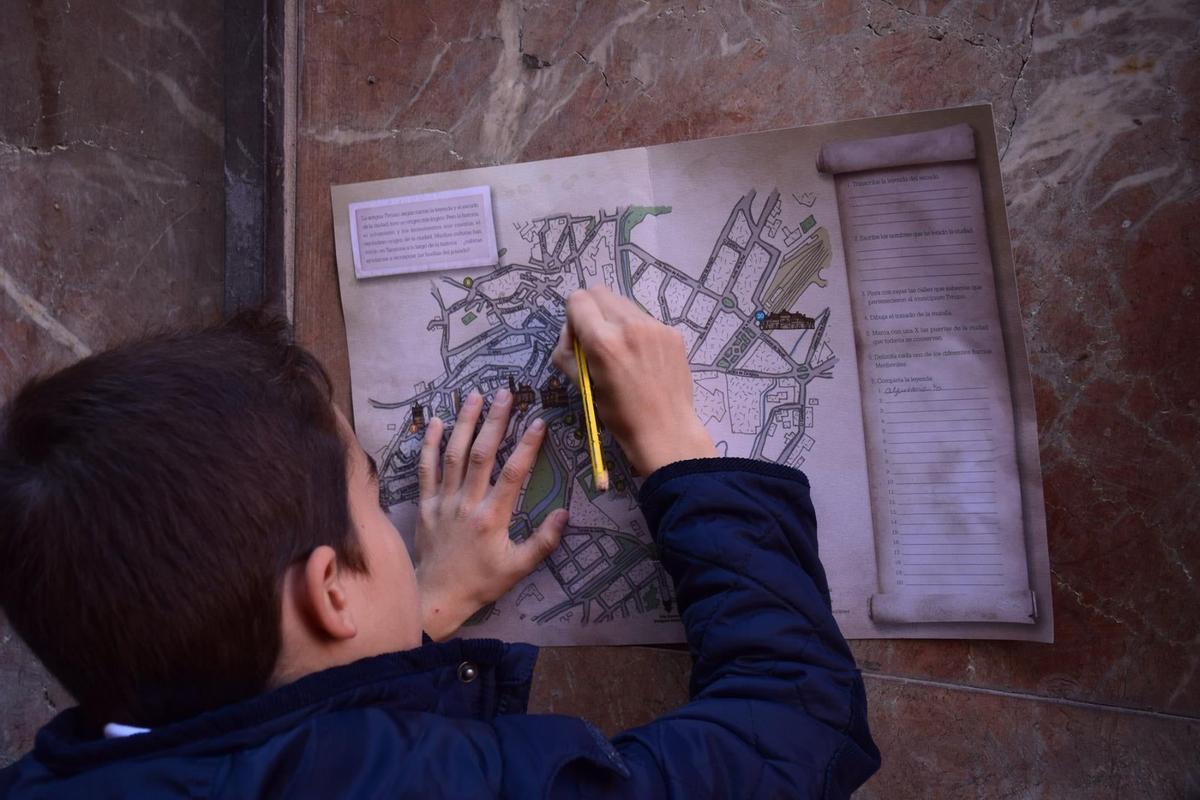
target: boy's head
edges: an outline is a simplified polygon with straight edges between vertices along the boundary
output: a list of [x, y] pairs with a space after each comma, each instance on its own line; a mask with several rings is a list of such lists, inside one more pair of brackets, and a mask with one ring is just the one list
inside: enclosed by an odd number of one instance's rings
[[201, 332], [159, 336], [97, 355], [25, 386], [0, 413], [0, 603], [14, 628], [95, 720], [158, 725], [257, 694], [269, 686], [327, 666], [420, 642], [420, 617], [412, 566], [402, 542], [379, 506], [374, 467], [331, 402], [329, 380], [314, 356], [287, 341], [285, 324], [252, 315]]

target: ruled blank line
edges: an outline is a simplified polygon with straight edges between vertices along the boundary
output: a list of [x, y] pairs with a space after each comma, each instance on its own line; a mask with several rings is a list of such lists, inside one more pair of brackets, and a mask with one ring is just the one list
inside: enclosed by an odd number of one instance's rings
[[977, 460], [953, 459], [921, 460], [911, 461], [905, 461], [897, 459], [884, 459], [890, 463], [901, 464], [915, 464], [919, 463], [928, 464], [961, 464], [986, 463], [994, 460], [994, 458], [980, 459]]
[[856, 199], [877, 197], [923, 193], [942, 191], [956, 191], [970, 188], [965, 186], [944, 187], [932, 188], [920, 190], [906, 190], [890, 192], [877, 192], [849, 195], [848, 199], [852, 200]]
[[[898, 421], [888, 424], [911, 424], [930, 423], [935, 422], [939, 423], [946, 422], [989, 421], [990, 417], [985, 417], [983, 418], [967, 418], [940, 420], [931, 420], [927, 421], [913, 420]], [[900, 412], [887, 412], [890, 413], [902, 413]]]
[[[883, 443], [897, 446], [900, 444], [917, 444], [936, 443], [940, 444], [947, 443], [968, 443], [991, 442], [991, 437], [964, 439], [938, 439], [916, 440], [896, 440], [885, 437]], [[897, 435], [915, 435], [913, 434], [894, 434]]]
[[[946, 543], [930, 543], [907, 545], [901, 545], [901, 555], [923, 556], [932, 555], [1004, 555], [1003, 550], [995, 550], [991, 552], [983, 552], [976, 549], [960, 551], [956, 553], [946, 551], [942, 548], [958, 548], [963, 547], [978, 548], [983, 547], [994, 548], [998, 546], [993, 543], [960, 543], [948, 542]], [[938, 548], [938, 550], [919, 551], [908, 549], [909, 547]]]
[[[947, 197], [920, 199], [911, 201], [895, 200], [883, 201], [872, 203], [849, 203], [848, 205], [853, 208], [886, 205], [893, 205], [898, 203], [909, 202], [917, 203], [922, 202], [937, 202], [945, 200], [956, 200], [969, 199], [971, 193], [967, 193], [956, 197]], [[952, 189], [939, 189], [934, 191], [956, 191]], [[855, 197], [850, 198], [855, 200]]]
[[[898, 476], [908, 476], [920, 478], [948, 477], [957, 477], [963, 474], [983, 474], [996, 472], [994, 469], [973, 469], [969, 470], [963, 469], [947, 471], [927, 470], [913, 472], [889, 471], [889, 474], [894, 474]], [[988, 479], [987, 482], [991, 482], [995, 479]]]
[[933, 525], [940, 526], [952, 526], [964, 527], [976, 525], [987, 526], [1000, 526], [999, 520], [977, 520], [968, 522], [960, 521], [928, 521], [920, 522], [916, 521], [898, 522], [897, 524], [902, 526], [922, 528]]
[[962, 402], [974, 400], [986, 400], [990, 398], [985, 397], [955, 398], [933, 398], [923, 399], [901, 400], [883, 400], [883, 404], [894, 403], [914, 403], [937, 402]]
[[[978, 421], [991, 422], [990, 417], [981, 418], [942, 420], [894, 420], [887, 422], [881, 419], [881, 424], [889, 424], [894, 426], [909, 425], [939, 424], [943, 422], [974, 422]], [[991, 432], [992, 428], [989, 424], [986, 428], [968, 429], [962, 428], [945, 430], [939, 429], [918, 429], [910, 432], [975, 432], [984, 431]], [[956, 410], [950, 409], [941, 409], [945, 413], [952, 413]]]
[[974, 215], [957, 215], [959, 216], [939, 217], [914, 217], [910, 219], [900, 219], [889, 221], [865, 222], [856, 223], [858, 227], [871, 227], [912, 223], [939, 222], [947, 222], [968, 219], [972, 219]]
[[[999, 521], [978, 521], [970, 523], [954, 522], [940, 522], [928, 521], [926, 522], [901, 522], [897, 524], [902, 526], [924, 528], [931, 526], [961, 526], [966, 524], [975, 525], [999, 526]], [[999, 532], [989, 531], [944, 531], [942, 532], [920, 533], [902, 533], [901, 536], [911, 535], [982, 536], [998, 536]]]
[[[944, 449], [916, 450], [900, 451], [894, 449], [886, 452], [892, 455], [915, 454], [945, 454], [949, 452]], [[984, 452], [993, 451], [995, 447], [989, 447], [985, 448], [952, 448], [953, 452], [969, 453], [976, 452]]]
[[903, 250], [921, 250], [950, 247], [962, 247], [973, 246], [976, 244], [972, 241], [962, 242], [915, 245], [875, 248], [857, 250], [856, 253], [893, 252]]
[[[901, 511], [898, 516], [905, 517], [959, 517], [961, 512], [956, 511]], [[997, 515], [998, 511], [963, 511], [961, 515], [968, 515], [968, 513], [982, 517], [993, 517]]]
[[[968, 523], [960, 522], [947, 522], [928, 521], [924, 522], [899, 522], [898, 525], [909, 527], [926, 528], [932, 526], [956, 526], [960, 527], [977, 525], [998, 527], [1000, 523], [996, 521], [977, 521]], [[961, 530], [957, 531], [949, 531], [922, 533], [918, 532], [900, 534], [901, 536], [908, 535], [962, 535], [995, 536], [1000, 534], [995, 531], [974, 531]]]
[[932, 477], [936, 475], [951, 476], [956, 476], [962, 474], [972, 474], [993, 473], [996, 471], [989, 469], [979, 470], [974, 470], [935, 471], [925, 470], [917, 472], [895, 472], [894, 474], [901, 476], [909, 475], [921, 477]]
[[[939, 443], [935, 442], [902, 442], [898, 443], [890, 443], [890, 449], [885, 448], [885, 456], [892, 456], [916, 454], [921, 455], [929, 455], [934, 454], [938, 455], [953, 456], [960, 454], [985, 453], [995, 451], [995, 447], [991, 446], [975, 448], [964, 448], [960, 442]], [[927, 449], [899, 450], [895, 448], [900, 444], [940, 444], [939, 448]], [[971, 442], [978, 444], [984, 444], [979, 442]]]
[[[901, 522], [896, 524], [907, 527], [926, 528], [930, 526], [960, 526], [970, 525], [993, 526], [998, 527], [1000, 523], [996, 521], [978, 521], [969, 523], [957, 522], [945, 522], [928, 521], [924, 522]], [[900, 534], [901, 536], [908, 535], [962, 535], [995, 536], [1000, 534], [995, 531], [973, 531], [962, 530], [958, 531], [949, 531], [922, 533], [918, 532]]]
[[[887, 425], [939, 425], [943, 422], [987, 422], [990, 424], [985, 428], [977, 428], [987, 431], [991, 431], [991, 416], [974, 416], [969, 420], [894, 420]], [[954, 414], [958, 409], [949, 408], [937, 409], [946, 414]], [[966, 428], [954, 428], [949, 433], [955, 433]], [[932, 428], [926, 428], [927, 432]]]
[[901, 496], [931, 495], [950, 494], [960, 494], [964, 495], [979, 494], [997, 494], [992, 490], [959, 491], [943, 490], [929, 490], [927, 491], [895, 492], [896, 495]]
[[945, 409], [915, 410], [890, 410], [884, 409], [880, 413], [889, 414], [941, 414], [949, 412], [965, 412], [988, 411], [990, 407], [965, 407], [967, 408]]
[[[983, 538], [1000, 539], [1002, 534], [998, 531], [972, 532], [948, 531], [946, 532], [933, 532], [929, 533], [913, 532], [898, 534], [902, 538], [907, 536], [918, 537], [942, 536], [945, 540], [940, 543], [948, 544], [973, 538], [985, 539]], [[1000, 546], [1000, 542], [991, 542], [995, 546]]]
[[[921, 253], [916, 253], [909, 255], [900, 255], [892, 253], [887, 255], [860, 257], [855, 258], [858, 261], [868, 261], [902, 259], [924, 259], [938, 257], [956, 257], [968, 255], [978, 255], [978, 250], [973, 248], [959, 252]], [[869, 252], [879, 252], [877, 251], [866, 251]]]
[[992, 430], [991, 426], [984, 428], [933, 429], [918, 428], [909, 430], [896, 430], [898, 426], [906, 424], [929, 424], [937, 422], [929, 419], [929, 421], [911, 421], [907, 423], [896, 421], [891, 423], [891, 429], [881, 431], [885, 439], [889, 436], [906, 436], [924, 434], [967, 433], [981, 432], [990, 434]]
[[949, 464], [954, 463], [961, 464], [984, 463], [994, 461], [993, 457], [988, 459], [970, 460], [942, 460], [920, 461], [907, 461], [895, 459], [886, 460], [887, 462], [901, 465], [922, 464]]
[[859, 282], [876, 282], [888, 280], [898, 280], [920, 278], [959, 277], [977, 275], [981, 273], [975, 272], [967, 273], [944, 274], [934, 275], [923, 275], [901, 276], [895, 276], [887, 278], [879, 278], [863, 279]]
[[[921, 439], [894, 439], [893, 437], [904, 437], [925, 435], [931, 432], [923, 430], [914, 431], [891, 431], [883, 432], [883, 443], [888, 444], [898, 444], [953, 443], [964, 442], [968, 443], [993, 442], [993, 438], [990, 434], [983, 437], [968, 437], [944, 438], [946, 433], [939, 433], [931, 438]], [[965, 432], [985, 432], [983, 431], [946, 431], [952, 434], [957, 434]]]
[[[910, 431], [897, 431], [893, 430], [889, 435], [911, 435], [941, 433], [985, 432], [989, 432], [992, 430], [990, 426], [986, 428], [967, 428], [945, 429], [918, 429]], [[927, 424], [935, 421], [923, 421]], [[892, 423], [894, 425], [903, 423]]]
[[858, 272], [869, 272], [908, 269], [931, 268], [957, 267], [964, 266], [978, 266], [978, 261], [973, 262], [944, 263], [928, 264], [924, 264], [902, 265], [887, 267], [859, 268]]
[[[983, 421], [990, 422], [990, 417], [981, 418], [950, 420], [896, 420], [887, 424], [898, 425], [927, 424], [938, 424], [942, 422], [968, 422]], [[985, 428], [970, 429], [962, 428], [945, 430], [937, 429], [921, 429], [925, 432], [958, 432], [962, 431], [975, 432], [983, 430], [991, 432], [992, 428], [990, 425]], [[948, 413], [954, 410], [944, 409], [944, 411]]]
[[969, 483], [987, 483], [991, 485], [997, 481], [898, 481], [895, 486], [965, 486]]
[[[964, 207], [921, 208], [906, 209], [889, 212], [873, 212], [850, 217], [852, 221], [883, 216], [893, 216], [897, 215], [918, 213], [923, 214], [929, 214], [944, 211], [970, 210], [970, 206]], [[959, 198], [936, 198], [935, 200], [951, 200]]]

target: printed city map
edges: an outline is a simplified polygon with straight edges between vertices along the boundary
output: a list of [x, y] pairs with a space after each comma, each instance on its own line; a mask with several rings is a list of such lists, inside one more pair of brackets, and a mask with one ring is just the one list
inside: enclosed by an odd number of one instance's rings
[[[510, 535], [523, 540], [554, 509], [567, 508], [570, 518], [561, 546], [499, 601], [481, 610], [460, 634], [555, 646], [683, 642], [679, 603], [637, 502], [642, 483], [606, 433], [601, 436], [611, 489], [595, 492], [578, 393], [550, 362], [572, 290], [602, 285], [630, 299], [683, 337], [693, 378], [695, 408], [722, 454], [797, 467], [807, 476], [833, 615], [847, 638], [954, 637], [1052, 641], [1053, 631], [1036, 422], [1006, 231], [991, 108], [977, 106], [705, 139], [332, 186], [331, 205], [356, 436], [382, 467], [381, 502], [410, 546], [417, 509], [416, 463], [424, 431], [435, 415], [450, 426], [466, 393], [511, 389], [516, 402], [502, 457], [533, 419], [548, 423], [548, 437], [515, 508]], [[659, 388], [651, 381], [617, 390], [649, 397]], [[905, 394], [926, 388], [974, 395]]]
[[[491, 270], [421, 276], [438, 312], [426, 321], [430, 347], [437, 347], [439, 365], [402, 395], [367, 397], [372, 414], [385, 415], [389, 439], [379, 452], [383, 505], [407, 522], [418, 496], [416, 466], [425, 425], [435, 414], [451, 426], [462, 397], [474, 388], [489, 396], [503, 386], [514, 391], [514, 413], [502, 460], [521, 430], [536, 416], [546, 421], [549, 434], [514, 514], [510, 535], [522, 540], [555, 508], [568, 507], [571, 521], [559, 549], [506, 597], [475, 615], [469, 635], [503, 634], [509, 638], [548, 641], [538, 630], [548, 626], [560, 632], [548, 640], [563, 641], [562, 628], [612, 628], [623, 621], [637, 620], [641, 640], [672, 641], [682, 637], [672, 585], [659, 564], [635, 498], [640, 483], [614, 443], [603, 437], [612, 488], [601, 494], [593, 486], [577, 392], [549, 361], [563, 322], [566, 296], [577, 288], [601, 284], [628, 297], [683, 335], [694, 377], [696, 409], [723, 453], [802, 466], [820, 434], [822, 388], [838, 371], [838, 357], [827, 336], [831, 315], [822, 272], [831, 262], [830, 232], [813, 213], [814, 195], [773, 190], [734, 197], [723, 226], [711, 232], [712, 250], [699, 275], [679, 267], [669, 253], [649, 251], [638, 243], [637, 228], [652, 216], [659, 228], [671, 225], [674, 207], [633, 205], [585, 213], [565, 213], [516, 222], [506, 239], [518, 244], [500, 252], [500, 263]], [[653, 385], [630, 389], [653, 393]]]

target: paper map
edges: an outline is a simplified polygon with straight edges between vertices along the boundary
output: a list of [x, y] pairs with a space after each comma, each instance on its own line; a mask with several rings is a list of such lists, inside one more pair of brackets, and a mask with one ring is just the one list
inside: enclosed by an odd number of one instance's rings
[[[1036, 427], [1027, 383], [1015, 382], [1024, 411], [1015, 417], [1009, 375], [1014, 289], [994, 279], [970, 127], [959, 127], [826, 147], [834, 130], [797, 129], [333, 187], [334, 224], [352, 378], [355, 432], [381, 466], [381, 501], [410, 543], [418, 495], [416, 465], [425, 427], [435, 415], [451, 426], [465, 394], [511, 389], [515, 407], [500, 462], [533, 418], [547, 422], [548, 436], [517, 505], [509, 535], [522, 540], [554, 509], [566, 507], [571, 517], [560, 548], [504, 597], [477, 613], [462, 634], [559, 645], [682, 641], [677, 602], [635, 500], [641, 483], [606, 434], [602, 436], [611, 489], [594, 491], [578, 393], [550, 362], [572, 290], [604, 284], [682, 334], [695, 384], [695, 408], [721, 453], [790, 465], [808, 473], [835, 617], [846, 636], [956, 636], [1048, 639], [1053, 633], [1049, 609], [1036, 606], [1048, 582], [1036, 458]], [[447, 253], [455, 249], [453, 230], [479, 227], [456, 205], [439, 212], [438, 197], [457, 202], [481, 186], [491, 192], [497, 250], [494, 264], [357, 278], [353, 211], [395, 197], [422, 211], [418, 229], [374, 227], [369, 234], [403, 261], [418, 235], [435, 237]], [[650, 393], [650, 384], [623, 390]]]
[[[808, 388], [813, 381], [832, 378], [837, 358], [824, 337], [830, 311], [820, 303], [821, 271], [830, 262], [829, 234], [796, 198], [787, 198], [800, 218], [793, 229], [784, 225], [780, 193], [772, 190], [754, 217], [754, 192], [739, 198], [717, 236], [703, 273], [696, 277], [633, 242], [634, 228], [649, 215], [668, 215], [673, 208], [636, 206], [584, 216], [560, 215], [518, 224], [523, 258], [476, 277], [444, 275], [429, 286], [440, 313], [427, 326], [437, 332], [442, 369], [409, 397], [369, 399], [372, 408], [397, 411], [396, 431], [380, 460], [384, 503], [390, 508], [417, 498], [416, 465], [425, 424], [432, 413], [451, 421], [461, 395], [475, 387], [488, 392], [506, 384], [515, 392], [514, 428], [522, 428], [535, 413], [547, 422], [549, 435], [514, 517], [512, 536], [524, 539], [552, 509], [569, 507], [572, 527], [544, 568], [518, 586], [511, 607], [488, 607], [479, 617], [512, 613], [539, 626], [549, 622], [587, 624], [640, 615], [666, 621], [675, 616], [672, 586], [658, 564], [635, 498], [638, 482], [617, 448], [605, 439], [612, 483], [609, 493], [594, 492], [575, 391], [549, 362], [563, 319], [566, 296], [574, 289], [601, 283], [625, 295], [683, 335], [695, 377], [697, 410], [723, 452], [801, 466], [812, 443], [813, 410], [821, 394]], [[794, 310], [802, 296], [812, 316]]]

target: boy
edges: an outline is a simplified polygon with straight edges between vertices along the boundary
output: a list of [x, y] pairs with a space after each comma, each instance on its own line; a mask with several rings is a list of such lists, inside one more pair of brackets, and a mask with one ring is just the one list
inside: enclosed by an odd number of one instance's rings
[[[690, 703], [609, 742], [579, 718], [524, 715], [535, 649], [491, 640], [447, 640], [467, 617], [533, 569], [556, 546], [567, 519], [559, 510], [523, 543], [511, 543], [506, 532], [516, 498], [545, 433], [532, 423], [491, 486], [495, 458], [512, 401], [499, 391], [475, 436], [483, 398], [469, 396], [441, 455], [441, 423], [431, 420], [421, 454], [419, 520], [413, 560], [378, 504], [375, 468], [330, 400], [328, 380], [312, 356], [285, 341], [283, 328], [246, 320], [200, 333], [155, 338], [95, 356], [25, 387], [9, 404], [0, 423], [0, 601], [13, 626], [80, 702], [41, 730], [33, 752], [0, 775], [0, 797], [681, 797], [845, 797], [876, 770], [880, 758], [868, 732], [862, 681], [830, 612], [806, 478], [794, 469], [721, 457], [693, 411], [691, 380], [680, 337], [623, 299], [601, 289], [572, 293], [554, 362], [574, 380], [572, 337], [578, 337], [592, 367], [599, 414], [645, 482], [639, 498], [678, 596], [694, 662]], [[651, 383], [659, 390], [634, 395], [617, 389]]]

